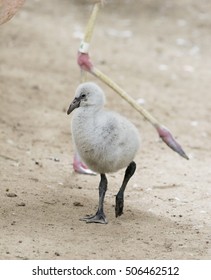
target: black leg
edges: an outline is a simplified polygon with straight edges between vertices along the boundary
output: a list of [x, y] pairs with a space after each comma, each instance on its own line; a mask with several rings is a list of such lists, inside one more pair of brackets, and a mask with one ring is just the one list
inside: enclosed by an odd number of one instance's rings
[[122, 185], [119, 191], [116, 196], [116, 200], [115, 213], [116, 217], [117, 217], [123, 214], [124, 202], [124, 192], [128, 182], [135, 172], [136, 168], [136, 163], [133, 161], [132, 161], [127, 168], [125, 172], [125, 174]]
[[103, 208], [104, 201], [105, 195], [107, 188], [107, 179], [105, 175], [106, 174], [101, 174], [101, 178], [99, 186], [99, 204], [98, 209], [95, 215], [85, 217], [82, 219], [80, 220], [86, 221], [88, 223], [98, 223], [107, 224], [106, 216], [105, 216]]

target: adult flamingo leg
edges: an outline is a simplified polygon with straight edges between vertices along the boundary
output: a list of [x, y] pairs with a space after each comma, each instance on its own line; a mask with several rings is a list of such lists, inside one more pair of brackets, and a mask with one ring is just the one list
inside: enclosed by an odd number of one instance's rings
[[82, 71], [86, 71], [93, 75], [110, 87], [124, 99], [136, 110], [148, 121], [154, 126], [159, 136], [163, 141], [168, 146], [174, 151], [184, 158], [189, 159], [179, 143], [175, 139], [168, 128], [163, 125], [155, 118], [144, 108], [139, 104], [128, 94], [119, 86], [111, 79], [94, 66], [92, 62], [88, 53], [89, 46], [92, 36], [97, 15], [100, 7], [100, 3], [95, 4], [88, 22], [85, 33], [83, 42], [81, 42], [78, 54], [78, 64]]

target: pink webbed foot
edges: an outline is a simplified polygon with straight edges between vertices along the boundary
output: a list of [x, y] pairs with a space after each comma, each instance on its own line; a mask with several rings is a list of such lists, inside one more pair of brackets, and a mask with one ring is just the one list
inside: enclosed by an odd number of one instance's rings
[[161, 125], [160, 125], [156, 127], [156, 128], [160, 137], [170, 148], [176, 152], [181, 156], [186, 159], [190, 159], [188, 157], [182, 148], [179, 144], [174, 138], [170, 132], [167, 128]]
[[88, 168], [81, 160], [78, 154], [75, 154], [74, 157], [73, 161], [73, 165], [74, 171], [81, 174], [92, 175], [96, 175], [96, 173]]

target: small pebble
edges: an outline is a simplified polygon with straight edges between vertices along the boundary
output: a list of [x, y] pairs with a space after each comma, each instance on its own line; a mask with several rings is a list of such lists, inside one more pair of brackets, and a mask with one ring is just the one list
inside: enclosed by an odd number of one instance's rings
[[200, 50], [201, 49], [197, 46], [194, 46], [190, 49], [189, 54], [193, 56], [194, 55], [195, 55], [199, 54]]
[[19, 203], [17, 203], [17, 206], [22, 206], [23, 208], [26, 204], [23, 202]]
[[179, 27], [183, 27], [187, 25], [187, 21], [183, 19], [178, 19], [177, 24]]
[[145, 104], [145, 100], [143, 98], [139, 98], [136, 100], [138, 104], [142, 105]]
[[83, 32], [79, 30], [75, 30], [73, 33], [73, 38], [79, 39], [82, 40], [84, 35], [84, 33]]
[[50, 157], [49, 159], [53, 161], [58, 162], [60, 161], [60, 159], [55, 157]]
[[40, 162], [39, 161], [35, 161], [35, 165], [37, 165], [42, 168], [43, 166], [44, 165]]
[[74, 202], [73, 205], [79, 207], [77, 206], [82, 207], [84, 207], [82, 206], [84, 205], [79, 202]]
[[57, 252], [55, 252], [56, 257], [57, 256], [59, 256], [61, 255]]
[[191, 126], [197, 127], [195, 126], [198, 126], [198, 121], [191, 121], [190, 125], [191, 123]]
[[33, 84], [32, 89], [36, 90], [40, 90], [40, 89], [38, 85], [34, 85]]
[[13, 193], [7, 193], [6, 196], [9, 197], [17, 197], [17, 194]]
[[193, 69], [195, 68], [190, 65], [184, 65], [183, 69], [184, 67], [184, 71], [192, 73], [192, 71], [193, 73], [195, 69]]
[[176, 44], [180, 46], [184, 46], [187, 45], [187, 41], [185, 39], [181, 38], [177, 38], [176, 40]]
[[160, 64], [158, 67], [158, 68], [160, 71], [164, 71], [168, 70], [168, 65], [164, 64]]

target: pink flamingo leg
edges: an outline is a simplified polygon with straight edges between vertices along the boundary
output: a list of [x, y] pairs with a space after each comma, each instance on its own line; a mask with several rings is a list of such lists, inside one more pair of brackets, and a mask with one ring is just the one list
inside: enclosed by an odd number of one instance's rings
[[0, 0], [0, 24], [6, 23], [8, 21], [13, 17], [22, 6], [24, 4], [25, 0]]
[[75, 153], [73, 160], [73, 165], [74, 171], [81, 174], [92, 175], [96, 175], [96, 173], [89, 169], [81, 160], [79, 155], [77, 154], [79, 153]]
[[84, 39], [81, 43], [79, 49], [77, 61], [82, 73], [84, 72], [88, 72], [96, 77], [106, 84], [116, 92], [130, 104], [134, 108], [140, 113], [154, 126], [163, 142], [169, 146], [172, 150], [176, 152], [185, 159], [189, 159], [188, 157], [178, 142], [174, 138], [170, 131], [156, 120], [147, 110], [142, 107], [130, 96], [114, 82], [110, 78], [104, 74], [93, 65], [90, 58], [88, 53], [89, 45], [91, 39], [96, 18], [99, 8], [99, 4], [95, 4], [94, 8], [89, 20], [85, 34]]

